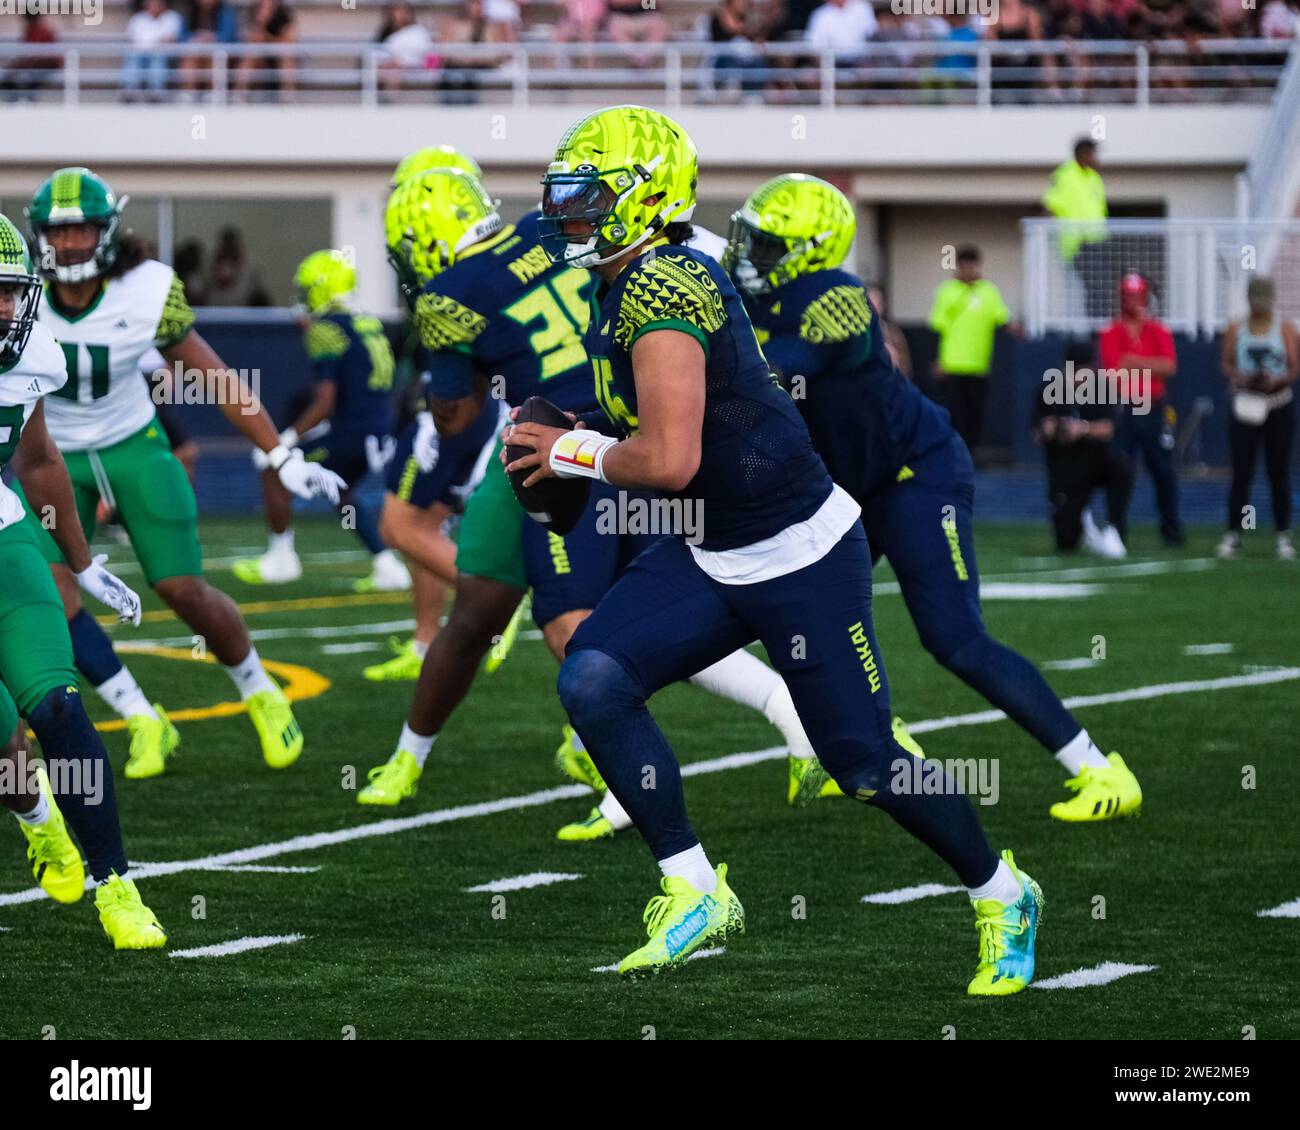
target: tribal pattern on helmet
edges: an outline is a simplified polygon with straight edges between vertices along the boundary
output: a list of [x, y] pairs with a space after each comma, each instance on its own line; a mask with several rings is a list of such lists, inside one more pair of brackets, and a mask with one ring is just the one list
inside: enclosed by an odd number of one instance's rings
[[843, 193], [824, 180], [806, 174], [794, 173], [777, 176], [759, 187], [733, 215], [722, 265], [742, 292], [751, 295], [763, 294], [804, 274], [837, 267], [844, 261], [853, 243], [857, 223], [852, 206]]
[[504, 225], [495, 205], [476, 176], [457, 169], [440, 167], [403, 181], [390, 195], [385, 214], [385, 233], [389, 260], [397, 274], [404, 297], [411, 307], [426, 283], [453, 265], [463, 251], [500, 231]]
[[26, 243], [16, 226], [6, 216], [0, 215], [0, 292], [6, 293], [12, 300], [12, 308], [6, 317], [0, 317], [0, 366], [9, 367], [21, 356], [35, 324], [41, 289], [40, 279], [33, 270]]
[[[102, 276], [110, 269], [117, 255], [122, 210], [129, 198], [118, 199], [106, 181], [86, 167], [68, 167], [57, 170], [39, 187], [25, 211], [40, 258], [38, 266], [41, 274], [65, 283], [76, 283]], [[60, 263], [46, 235], [49, 228], [61, 225], [91, 223], [100, 230], [95, 248], [84, 260], [73, 263]]]
[[342, 305], [355, 289], [357, 284], [355, 267], [343, 252], [336, 250], [321, 250], [308, 255], [297, 268], [294, 278], [300, 304], [307, 315], [314, 316], [332, 306]]
[[[543, 179], [541, 231], [544, 245], [553, 261], [583, 268], [607, 263], [661, 233], [669, 223], [689, 221], [695, 209], [698, 156], [694, 142], [680, 125], [658, 111], [630, 105], [608, 108], [580, 119], [565, 133]], [[590, 230], [571, 234], [564, 229], [574, 223]]]
[[468, 173], [478, 179], [482, 180], [482, 170], [474, 159], [446, 144], [419, 149], [405, 157], [395, 167], [389, 188], [395, 188], [406, 180], [435, 168], [454, 168]]

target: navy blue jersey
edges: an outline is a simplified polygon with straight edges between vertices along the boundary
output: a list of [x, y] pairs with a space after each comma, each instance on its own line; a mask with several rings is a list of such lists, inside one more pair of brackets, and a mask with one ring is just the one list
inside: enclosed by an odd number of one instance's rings
[[885, 348], [882, 334], [875, 331], [876, 316], [857, 277], [835, 268], [805, 275], [745, 303], [766, 357], [783, 382], [790, 387], [820, 455], [834, 479], [860, 502], [878, 487], [894, 481], [908, 462], [950, 440], [954, 433], [946, 411], [927, 398], [895, 368]]
[[757, 542], [811, 516], [829, 496], [832, 486], [827, 470], [813, 449], [808, 431], [788, 394], [773, 379], [736, 290], [712, 258], [691, 248], [659, 245], [631, 263], [599, 297], [585, 341], [595, 372], [596, 396], [609, 419], [626, 435], [636, 431], [637, 398], [631, 359], [632, 344], [646, 331], [666, 328], [688, 333], [699, 341], [706, 355], [706, 387], [700, 467], [679, 497], [702, 500], [703, 515], [702, 549], [725, 550]]
[[505, 384], [489, 390], [515, 407], [535, 393], [572, 412], [588, 411], [595, 406], [591, 370], [581, 341], [590, 315], [590, 295], [595, 282], [588, 272], [553, 264], [540, 244], [535, 213], [531, 213], [496, 236], [470, 249], [450, 268], [432, 279], [416, 302], [414, 317], [422, 344], [428, 352], [429, 392], [440, 399], [457, 400], [472, 394], [476, 376]]
[[394, 363], [392, 350], [380, 319], [337, 309], [312, 320], [305, 331], [304, 344], [311, 364], [313, 379], [334, 381], [336, 388], [336, 405], [331, 421], [333, 430], [351, 435], [385, 435], [391, 431], [393, 420], [392, 394]]

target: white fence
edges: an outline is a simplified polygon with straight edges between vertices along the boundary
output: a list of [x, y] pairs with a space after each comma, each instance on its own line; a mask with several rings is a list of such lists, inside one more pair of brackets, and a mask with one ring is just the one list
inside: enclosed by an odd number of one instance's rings
[[1245, 289], [1252, 275], [1267, 275], [1276, 282], [1279, 312], [1292, 319], [1300, 319], [1300, 221], [1166, 220], [1113, 220], [1095, 224], [1042, 219], [1022, 219], [1026, 330], [1035, 337], [1048, 333], [1082, 334], [1095, 332], [1117, 314], [1119, 280], [1126, 271], [1137, 270], [1149, 281], [1155, 311], [1173, 330], [1210, 337], [1245, 312]]

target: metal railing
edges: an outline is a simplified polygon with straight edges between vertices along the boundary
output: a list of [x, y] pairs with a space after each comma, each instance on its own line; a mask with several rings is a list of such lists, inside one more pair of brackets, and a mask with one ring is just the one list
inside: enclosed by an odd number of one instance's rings
[[1253, 275], [1269, 275], [1276, 283], [1278, 312], [1291, 319], [1300, 319], [1300, 221], [1124, 219], [1085, 223], [1036, 218], [1022, 220], [1025, 327], [1032, 337], [1051, 332], [1080, 335], [1097, 331], [1117, 314], [1119, 280], [1126, 271], [1136, 270], [1149, 281], [1155, 313], [1173, 330], [1210, 338], [1244, 313], [1246, 285]]
[[1278, 83], [1266, 127], [1244, 175], [1246, 197], [1239, 211], [1242, 215], [1259, 220], [1289, 218], [1294, 211], [1300, 182], [1300, 45], [1291, 50], [1286, 68]]
[[0, 44], [0, 97], [76, 104], [122, 100], [163, 101], [198, 99], [214, 103], [280, 101], [365, 104], [504, 103], [519, 106], [565, 103], [627, 91], [668, 106], [748, 102], [825, 107], [875, 105], [961, 105], [991, 108], [1014, 105], [1266, 103], [1278, 84], [1291, 43], [1277, 40], [1230, 40], [1130, 42], [868, 42], [848, 56], [799, 43], [745, 44], [676, 43], [635, 45], [547, 43], [436, 45], [419, 65], [402, 66], [378, 45], [323, 41], [286, 44], [175, 44], [141, 54], [126, 42], [77, 39], [54, 45]]

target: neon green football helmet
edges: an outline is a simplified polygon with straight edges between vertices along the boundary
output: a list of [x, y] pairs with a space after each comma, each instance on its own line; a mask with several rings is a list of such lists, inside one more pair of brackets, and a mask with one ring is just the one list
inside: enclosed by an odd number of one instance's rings
[[355, 267], [347, 255], [338, 250], [321, 250], [308, 255], [299, 265], [294, 276], [300, 306], [308, 316], [315, 316], [332, 306], [342, 306], [355, 289], [357, 284]]
[[404, 157], [395, 168], [391, 178], [390, 188], [395, 188], [404, 181], [412, 177], [436, 168], [454, 168], [468, 173], [481, 180], [483, 171], [475, 160], [451, 146], [445, 144], [420, 149]]
[[6, 216], [0, 215], [0, 301], [0, 318], [0, 366], [8, 367], [20, 357], [29, 339], [35, 322], [41, 291], [41, 280], [33, 269], [26, 243], [16, 226]]
[[543, 179], [541, 231], [544, 246], [554, 262], [585, 268], [607, 263], [661, 233], [669, 223], [689, 221], [695, 210], [698, 156], [694, 143], [681, 126], [660, 112], [640, 106], [626, 105], [605, 109], [582, 118], [567, 130]]
[[752, 296], [763, 294], [802, 275], [839, 266], [847, 256], [855, 237], [856, 219], [851, 203], [841, 191], [822, 179], [807, 174], [795, 173], [776, 176], [759, 187], [732, 217], [722, 265], [742, 292]]
[[405, 180], [391, 193], [385, 213], [385, 231], [389, 262], [396, 272], [404, 296], [411, 307], [427, 282], [453, 265], [463, 251], [500, 231], [503, 225], [500, 214], [477, 177], [457, 169], [440, 167]]
[[[68, 167], [57, 170], [40, 185], [25, 211], [39, 254], [39, 269], [41, 274], [65, 283], [75, 283], [102, 276], [111, 268], [117, 253], [122, 211], [129, 197], [117, 198], [105, 180], [86, 167]], [[48, 229], [59, 225], [89, 223], [99, 228], [98, 242], [92, 251], [74, 261], [60, 262], [46, 236]]]

